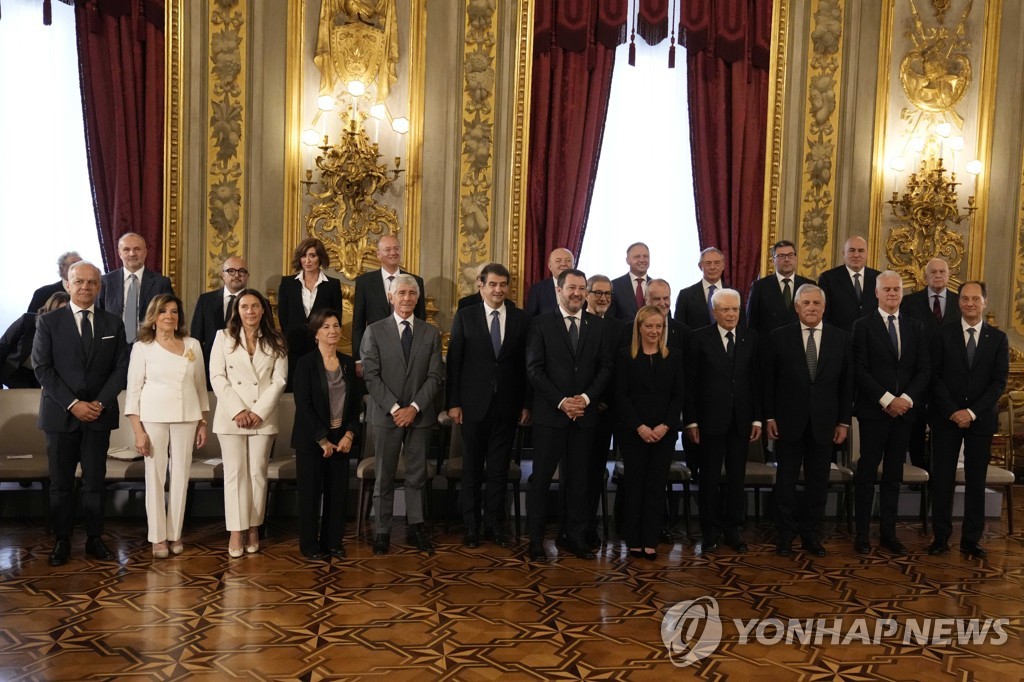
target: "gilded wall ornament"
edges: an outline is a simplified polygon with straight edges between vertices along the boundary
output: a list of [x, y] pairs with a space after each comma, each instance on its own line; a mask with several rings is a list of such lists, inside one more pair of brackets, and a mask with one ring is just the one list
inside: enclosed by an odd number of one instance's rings
[[320, 95], [333, 95], [340, 83], [342, 87], [351, 81], [358, 80], [367, 86], [376, 85], [376, 102], [384, 101], [397, 80], [397, 67], [399, 59], [398, 27], [394, 0], [323, 0], [320, 13], [314, 61], [321, 74]]
[[914, 46], [901, 60], [899, 71], [901, 84], [908, 100], [918, 110], [932, 114], [948, 113], [960, 128], [964, 121], [955, 111], [972, 81], [972, 68], [967, 52], [970, 45], [966, 30], [966, 24], [974, 2], [969, 0], [961, 16], [960, 22], [952, 33], [944, 25], [926, 27], [914, 3], [910, 0], [912, 11], [912, 29], [907, 36]]

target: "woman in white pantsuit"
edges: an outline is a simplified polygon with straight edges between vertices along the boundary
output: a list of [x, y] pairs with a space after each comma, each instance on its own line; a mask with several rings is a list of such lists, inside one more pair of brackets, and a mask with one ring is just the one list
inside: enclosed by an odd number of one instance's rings
[[287, 381], [287, 350], [284, 337], [272, 327], [269, 304], [260, 292], [246, 288], [238, 294], [232, 306], [226, 328], [218, 332], [211, 351], [210, 364], [211, 384], [218, 399], [213, 428], [220, 441], [224, 467], [225, 520], [229, 533], [229, 556], [239, 558], [244, 552], [255, 553], [259, 548], [259, 528], [263, 522], [265, 510], [268, 460], [274, 437], [278, 433], [277, 406]]
[[[183, 550], [181, 539], [188, 480], [194, 446], [203, 447], [207, 437], [206, 416], [210, 408], [201, 345], [188, 335], [182, 302], [174, 295], [160, 294], [152, 299], [132, 350], [129, 367], [125, 411], [133, 428], [136, 450], [145, 457], [146, 501], [149, 541], [155, 558], [166, 558], [169, 552], [179, 555]], [[165, 500], [165, 484], [170, 468], [170, 486]]]

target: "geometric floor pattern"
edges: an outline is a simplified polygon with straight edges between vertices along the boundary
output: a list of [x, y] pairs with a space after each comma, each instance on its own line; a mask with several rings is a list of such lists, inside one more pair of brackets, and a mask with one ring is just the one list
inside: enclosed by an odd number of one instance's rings
[[[749, 525], [744, 533], [751, 552], [740, 556], [725, 548], [710, 557], [698, 554], [694, 541], [682, 537], [651, 562], [628, 559], [619, 542], [608, 542], [593, 562], [562, 556], [540, 566], [523, 561], [524, 541], [512, 549], [461, 547], [459, 534], [435, 531], [438, 553], [428, 558], [398, 543], [387, 556], [375, 557], [367, 542], [347, 537], [348, 560], [310, 564], [299, 555], [292, 521], [270, 525], [259, 554], [230, 560], [220, 521], [193, 522], [186, 528], [184, 555], [153, 561], [142, 521], [110, 521], [106, 538], [121, 560], [105, 564], [84, 557], [81, 537], [76, 535], [71, 563], [56, 570], [46, 565], [51, 543], [38, 523], [7, 521], [0, 524], [0, 678], [7, 680], [296, 680], [562, 680], [1019, 680], [1024, 677], [1024, 534], [1007, 535], [1004, 521], [991, 520], [983, 543], [990, 555], [986, 561], [969, 560], [954, 552], [942, 557], [928, 557], [917, 522], [902, 522], [897, 532], [912, 554], [898, 558], [878, 549], [865, 556], [854, 554], [844, 528], [827, 525], [827, 557], [775, 557], [770, 524]], [[667, 629], [679, 645], [670, 656], [662, 637], [663, 618], [675, 603], [715, 599], [721, 623], [719, 636], [710, 621], [691, 618]], [[706, 656], [683, 668], [687, 651], [696, 652], [699, 639], [712, 648]], [[984, 636], [957, 635], [973, 619], [976, 628], [996, 618]], [[814, 634], [782, 633], [790, 621]]]

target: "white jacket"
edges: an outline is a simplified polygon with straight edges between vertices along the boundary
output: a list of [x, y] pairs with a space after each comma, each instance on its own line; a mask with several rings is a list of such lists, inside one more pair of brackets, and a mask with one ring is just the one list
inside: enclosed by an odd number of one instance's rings
[[[265, 435], [276, 434], [279, 430], [277, 405], [286, 385], [287, 373], [287, 356], [275, 357], [269, 354], [258, 344], [250, 360], [243, 333], [240, 343], [236, 345], [224, 330], [219, 330], [214, 340], [209, 364], [211, 384], [217, 397], [217, 407], [213, 421], [213, 432], [220, 434], [251, 435]], [[263, 418], [263, 426], [254, 430], [239, 428], [232, 419], [246, 408]]]
[[128, 371], [127, 391], [125, 401], [125, 415], [138, 415], [143, 422], [178, 423], [200, 421], [209, 409], [209, 398], [206, 388], [206, 380], [201, 346], [198, 341], [190, 337], [183, 338], [185, 350], [183, 355], [176, 355], [164, 349], [156, 341], [148, 343], [138, 342], [133, 345]]

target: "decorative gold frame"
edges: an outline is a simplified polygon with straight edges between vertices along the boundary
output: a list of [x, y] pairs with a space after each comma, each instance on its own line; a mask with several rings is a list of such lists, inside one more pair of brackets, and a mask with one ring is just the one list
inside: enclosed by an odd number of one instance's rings
[[785, 134], [784, 104], [788, 56], [789, 0], [777, 0], [773, 7], [772, 31], [774, 45], [771, 53], [769, 71], [772, 77], [768, 95], [768, 132], [766, 140], [761, 266], [760, 271], [763, 276], [771, 271], [772, 265], [769, 252], [771, 245], [778, 241], [778, 224], [780, 208], [781, 169]]
[[164, 166], [162, 272], [170, 278], [176, 291], [182, 291], [179, 268], [184, 236], [181, 224], [183, 199], [182, 183], [185, 154], [187, 149], [183, 142], [183, 135], [181, 115], [185, 108], [185, 94], [182, 75], [183, 65], [182, 32], [183, 8], [185, 0], [167, 0], [165, 7], [165, 99], [164, 116], [165, 120], [163, 140], [164, 148]]
[[514, 82], [514, 118], [513, 139], [509, 154], [510, 190], [508, 198], [508, 263], [511, 279], [508, 297], [522, 305], [526, 303], [523, 299], [526, 208], [525, 203], [527, 194], [526, 185], [529, 167], [529, 145], [532, 80], [533, 33], [535, 4], [534, 0], [517, 0], [516, 51]]

